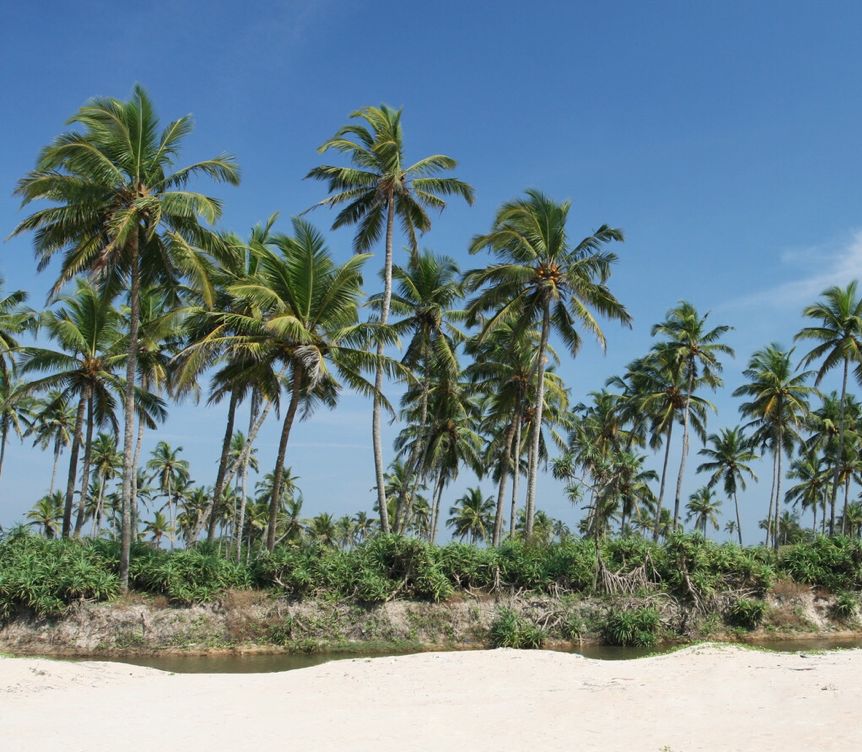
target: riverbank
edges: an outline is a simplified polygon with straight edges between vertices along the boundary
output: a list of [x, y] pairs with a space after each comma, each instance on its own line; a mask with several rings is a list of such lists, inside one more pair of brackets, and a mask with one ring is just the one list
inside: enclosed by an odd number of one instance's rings
[[665, 655], [623, 662], [596, 661], [562, 653], [506, 650], [425, 654], [386, 658], [339, 661], [312, 668], [282, 673], [234, 675], [180, 675], [113, 663], [70, 663], [31, 659], [0, 659], [0, 719], [8, 752], [38, 752], [60, 748], [73, 752], [114, 750], [119, 742], [126, 750], [149, 750], [169, 739], [172, 748], [195, 750], [273, 749], [283, 746], [319, 750], [439, 750], [453, 747], [474, 750], [621, 750], [691, 752], [698, 750], [809, 750], [845, 752], [857, 746], [855, 720], [862, 693], [857, 677], [862, 669], [862, 651], [844, 651], [814, 655], [772, 653], [706, 644]]
[[862, 639], [862, 629], [857, 619], [839, 617], [836, 597], [816, 589], [785, 584], [754, 603], [752, 620], [741, 627], [734, 614], [735, 599], [705, 611], [664, 595], [557, 597], [519, 594], [463, 596], [443, 602], [400, 600], [371, 605], [349, 604], [328, 599], [295, 601], [261, 591], [228, 591], [216, 602], [191, 606], [172, 605], [163, 598], [138, 595], [103, 603], [79, 602], [61, 616], [41, 617], [24, 612], [0, 625], [0, 651], [17, 655], [48, 656], [123, 657], [155, 655], [294, 654], [337, 653], [387, 654], [439, 650], [481, 649], [491, 647], [544, 647], [564, 650], [579, 646], [607, 644], [648, 648], [661, 644], [687, 644], [700, 641], [745, 642]]

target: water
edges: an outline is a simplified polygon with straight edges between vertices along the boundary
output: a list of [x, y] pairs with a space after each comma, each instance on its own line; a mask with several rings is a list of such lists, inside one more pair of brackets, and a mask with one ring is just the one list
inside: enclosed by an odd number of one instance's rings
[[[280, 654], [233, 654], [202, 656], [187, 655], [137, 656], [119, 659], [123, 662], [178, 673], [257, 673], [278, 672], [311, 667], [334, 660], [359, 659], [403, 654], [405, 653], [358, 652], [354, 653], [323, 653], [312, 655]], [[846, 648], [862, 648], [862, 638], [821, 638], [816, 639], [773, 641], [756, 643], [758, 648], [784, 652], [810, 652]], [[565, 652], [577, 653], [589, 658], [605, 660], [624, 660], [638, 658], [648, 655], [673, 650], [677, 646], [668, 646], [664, 649], [630, 648], [596, 645], [584, 645]]]

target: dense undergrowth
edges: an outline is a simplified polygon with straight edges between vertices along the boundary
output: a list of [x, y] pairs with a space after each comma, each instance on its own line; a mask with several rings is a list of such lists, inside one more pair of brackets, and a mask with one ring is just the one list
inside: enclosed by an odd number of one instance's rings
[[[568, 593], [595, 594], [600, 586], [594, 542], [580, 539], [539, 547], [511, 540], [495, 550], [454, 543], [438, 547], [410, 538], [379, 536], [348, 551], [311, 545], [283, 546], [270, 553], [262, 551], [242, 565], [219, 554], [217, 548], [204, 546], [170, 553], [137, 543], [132, 552], [131, 585], [136, 592], [162, 595], [177, 605], [215, 601], [227, 590], [264, 589], [293, 598], [330, 598], [361, 603], [378, 603], [398, 598], [442, 601], [462, 591], [517, 591], [560, 595]], [[679, 535], [660, 545], [637, 538], [604, 541], [599, 548], [603, 571], [621, 575], [638, 571], [645, 588], [658, 589], [682, 601], [693, 597], [733, 591], [756, 601], [778, 577], [840, 593], [862, 590], [862, 541], [840, 537], [785, 547], [776, 553], [762, 547], [747, 548], [709, 542], [700, 537]], [[109, 541], [48, 540], [19, 531], [0, 539], [0, 619], [8, 619], [21, 610], [30, 610], [40, 616], [60, 615], [70, 605], [80, 600], [105, 601], [118, 595], [118, 545]], [[650, 614], [629, 614], [625, 621], [607, 627], [608, 634], [625, 634], [647, 630]], [[757, 607], [743, 603], [732, 617], [747, 625], [758, 622]], [[517, 623], [501, 621], [499, 644], [520, 640]]]

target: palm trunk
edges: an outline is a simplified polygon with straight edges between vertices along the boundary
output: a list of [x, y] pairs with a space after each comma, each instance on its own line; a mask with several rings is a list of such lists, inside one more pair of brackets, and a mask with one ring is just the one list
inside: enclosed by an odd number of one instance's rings
[[128, 591], [130, 558], [132, 537], [132, 503], [133, 477], [137, 471], [134, 463], [135, 433], [135, 395], [140, 307], [140, 294], [139, 231], [136, 226], [129, 236], [129, 263], [131, 271], [131, 279], [129, 300], [130, 318], [124, 401], [124, 423], [123, 468], [121, 512], [121, 547], [119, 572], [120, 590], [124, 593]]
[[234, 476], [249, 460], [254, 442], [262, 426], [272, 407], [273, 402], [268, 402], [264, 408], [253, 422], [250, 421], [250, 428], [247, 440], [246, 445], [240, 455], [229, 467], [225, 477], [224, 484], [226, 488], [233, 480]]
[[293, 382], [290, 403], [284, 419], [278, 450], [276, 465], [274, 472], [272, 495], [270, 501], [266, 545], [268, 550], [272, 551], [275, 546], [278, 514], [280, 505], [284, 463], [289, 436], [297, 410], [300, 397], [301, 373], [294, 365]]
[[[384, 534], [390, 531], [386, 498], [381, 429], [381, 414], [382, 406], [380, 398], [383, 386], [383, 370], [382, 363], [378, 362], [375, 371], [375, 394], [373, 404], [373, 448], [377, 494], [381, 530]], [[394, 197], [391, 193], [388, 200], [384, 272], [384, 292], [380, 320], [382, 326], [387, 325], [391, 301], [394, 216], [395, 205]], [[382, 360], [384, 353], [384, 344], [382, 338], [378, 338], [377, 349], [378, 361]]]
[[65, 495], [62, 528], [62, 537], [66, 538], [70, 535], [74, 492], [76, 485], [77, 468], [79, 451], [83, 439], [82, 435], [85, 413], [87, 405], [87, 395], [85, 394], [80, 399], [77, 410], [73, 438], [70, 455], [69, 470]]
[[[56, 438], [54, 443], [53, 460], [51, 477], [49, 489], [49, 495], [53, 495], [56, 479], [56, 474], [62, 450], [62, 445], [60, 439]], [[2, 452], [5, 447], [0, 448], [0, 468], [2, 468]], [[5, 433], [4, 435], [4, 445], [5, 443]]]
[[737, 527], [737, 531], [739, 543], [741, 547], [743, 544], [742, 539], [740, 517], [737, 495], [736, 491], [734, 491], [733, 496], [735, 512]]
[[661, 512], [663, 508], [663, 503], [669, 460], [669, 455], [674, 422], [672, 413], [665, 438], [665, 450], [660, 482], [660, 486], [656, 509], [655, 523], [653, 533], [653, 541], [657, 541], [659, 537], [661, 522]]
[[438, 476], [437, 484], [435, 490], [434, 506], [432, 516], [432, 522], [430, 540], [432, 544], [436, 541], [437, 533], [439, 522], [439, 517], [441, 500], [444, 487], [444, 475], [442, 469]]
[[778, 451], [777, 447], [773, 447], [773, 471], [772, 485], [770, 491], [769, 505], [766, 529], [765, 545], [768, 547], [770, 543], [770, 535], [772, 531], [773, 519], [773, 506], [774, 502], [777, 477], [777, 463]]
[[95, 512], [93, 520], [93, 524], [91, 530], [91, 534], [94, 539], [98, 538], [100, 533], [102, 510], [104, 495], [104, 491], [107, 480], [106, 475], [102, 474], [101, 479]]
[[852, 478], [851, 474], [847, 472], [844, 483], [844, 496], [842, 518], [842, 534], [847, 535], [850, 531], [847, 526], [847, 520], [849, 497], [849, 490]]
[[138, 498], [138, 473], [137, 471], [140, 466], [140, 460], [142, 452], [142, 446], [145, 429], [145, 422], [139, 419], [138, 423], [137, 436], [133, 463], [135, 470], [132, 477], [131, 511], [130, 516], [132, 541], [136, 542], [138, 538], [139, 513]]
[[79, 537], [84, 524], [85, 519], [89, 488], [88, 489], [91, 460], [92, 439], [94, 424], [94, 410], [92, 390], [91, 388], [88, 400], [87, 413], [87, 427], [86, 438], [84, 448], [84, 453], [79, 502], [74, 531], [74, 537]]
[[504, 515], [504, 505], [506, 485], [511, 458], [515, 429], [515, 421], [513, 419], [506, 431], [504, 442], [504, 455], [501, 462], [494, 527], [492, 541], [492, 546], [498, 546], [502, 539]]
[[781, 459], [782, 441], [783, 437], [780, 425], [778, 431], [778, 443], [776, 477], [775, 506], [774, 518], [775, 520], [775, 530], [773, 534], [773, 546], [777, 551], [778, 545], [780, 497], [781, 483], [782, 463]]
[[839, 442], [838, 451], [833, 472], [833, 481], [830, 496], [830, 502], [831, 508], [829, 526], [829, 532], [830, 536], [834, 535], [836, 502], [839, 482], [840, 465], [843, 460], [843, 453], [845, 442], [845, 408], [849, 367], [849, 359], [845, 357], [843, 364], [843, 371], [841, 397], [839, 409]]
[[[403, 535], [408, 524], [412, 510], [412, 504], [418, 490], [418, 482], [421, 477], [421, 468], [425, 461], [424, 438], [427, 430], [428, 414], [428, 397], [430, 389], [429, 378], [426, 374], [423, 386], [420, 411], [420, 437], [414, 445], [406, 469], [407, 473], [400, 489], [396, 510], [395, 531]], [[427, 375], [430, 366], [427, 361], [427, 353], [423, 353]], [[416, 482], [411, 485], [410, 472], [414, 474]], [[407, 489], [411, 489], [409, 495]]]
[[679, 514], [681, 502], [682, 487], [687, 457], [689, 449], [689, 437], [690, 403], [691, 397], [694, 387], [694, 369], [693, 364], [689, 363], [689, 379], [687, 392], [684, 406], [682, 451], [676, 486], [674, 505], [673, 530], [676, 531], [678, 527]]
[[515, 448], [510, 513], [509, 536], [514, 538], [517, 511], [518, 489], [520, 477], [520, 464], [522, 449], [521, 441], [522, 437], [522, 417], [519, 405], [516, 415]]
[[[241, 467], [241, 496], [237, 528], [235, 532], [236, 536], [236, 552], [237, 562], [241, 562], [242, 546], [242, 535], [244, 527], [247, 502], [247, 488], [248, 470], [249, 462], [247, 456]], [[248, 436], [250, 437], [257, 418], [258, 402], [257, 392], [253, 390], [250, 401], [249, 416], [249, 429]], [[243, 456], [247, 447], [243, 447]]]
[[0, 429], [0, 476], [2, 476], [2, 472], [5, 456], [8, 433], [8, 421], [4, 418], [2, 422], [2, 429]]
[[207, 535], [207, 542], [211, 542], [215, 536], [216, 526], [224, 485], [224, 481], [229, 457], [230, 445], [234, 430], [235, 413], [239, 398], [237, 391], [232, 389], [230, 396], [227, 420], [216, 479], [208, 516], [209, 520]]
[[813, 512], [812, 531], [815, 536], [817, 533], [817, 502], [816, 499], [812, 506]]
[[533, 520], [535, 511], [536, 484], [538, 467], [540, 438], [542, 427], [544, 400], [545, 353], [548, 343], [550, 328], [550, 301], [545, 300], [544, 305], [541, 337], [538, 354], [537, 371], [537, 389], [535, 415], [532, 438], [530, 470], [528, 476], [528, 482], [526, 506], [526, 515], [525, 536], [528, 541], [531, 537], [533, 532]]

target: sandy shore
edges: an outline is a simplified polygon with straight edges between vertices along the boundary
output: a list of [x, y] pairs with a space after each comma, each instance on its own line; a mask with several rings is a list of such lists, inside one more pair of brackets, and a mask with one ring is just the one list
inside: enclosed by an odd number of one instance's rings
[[811, 655], [767, 653], [726, 646], [699, 646], [663, 656], [629, 661], [601, 661], [549, 651], [482, 651], [336, 661], [313, 668], [273, 674], [182, 675], [108, 662], [71, 663], [30, 659], [0, 659], [0, 731], [4, 752], [135, 750], [172, 749], [240, 752], [244, 750], [457, 750], [606, 750], [691, 752], [695, 750], [818, 750], [859, 750], [857, 716], [862, 698], [862, 650]]

